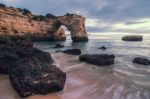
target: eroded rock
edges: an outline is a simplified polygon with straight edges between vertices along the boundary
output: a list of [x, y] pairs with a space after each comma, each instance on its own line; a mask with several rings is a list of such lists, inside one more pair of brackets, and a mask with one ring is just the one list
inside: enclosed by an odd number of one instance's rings
[[150, 65], [150, 60], [143, 57], [136, 57], [135, 59], [134, 57], [133, 63], [144, 65]]
[[99, 49], [105, 50], [108, 49], [104, 46], [100, 47]]
[[20, 41], [15, 41], [7, 42], [1, 45], [0, 46], [0, 73], [7, 74], [9, 73], [9, 68], [15, 63], [19, 60], [25, 58], [30, 58], [32, 57], [38, 59], [40, 62], [52, 64], [53, 62], [53, 60], [51, 56], [48, 52], [44, 52], [38, 49], [33, 47], [33, 43], [29, 41], [25, 40], [20, 40], [22, 41], [18, 40]]
[[125, 36], [121, 39], [124, 41], [142, 41], [143, 40], [143, 36], [139, 35], [129, 35]]
[[65, 30], [61, 28], [62, 25], [66, 26], [66, 28], [70, 31], [72, 40], [75, 41], [88, 41], [88, 38], [87, 33], [85, 29], [85, 17], [79, 16], [81, 15], [71, 14], [67, 14], [63, 16], [59, 16], [59, 17], [49, 14], [45, 15], [46, 16], [40, 15], [34, 15], [29, 11], [26, 8], [24, 12], [24, 9], [8, 7], [2, 8], [0, 6], [0, 23], [1, 21], [0, 28], [0, 36], [5, 35], [15, 38], [27, 37], [35, 41], [62, 41], [66, 40], [66, 36], [64, 31]]
[[62, 52], [66, 54], [76, 55], [80, 55], [81, 54], [81, 50], [79, 49], [67, 49], [63, 51]]
[[79, 60], [82, 61], [95, 65], [102, 66], [106, 66], [114, 64], [115, 55], [114, 57], [114, 55], [100, 54], [86, 54], [79, 56]]
[[0, 73], [7, 74], [9, 74], [9, 77], [12, 85], [17, 92], [21, 97], [25, 97], [36, 94], [47, 94], [53, 92], [62, 90], [64, 87], [66, 79], [66, 74], [63, 72], [57, 67], [53, 65], [53, 60], [51, 56], [48, 52], [44, 52], [38, 49], [33, 47], [33, 43], [29, 41], [23, 40], [7, 42], [7, 41], [0, 45]]
[[63, 48], [65, 46], [61, 44], [57, 44], [53, 47], [56, 48]]
[[[2, 42], [4, 43], [0, 45], [0, 73], [4, 74], [8, 74], [9, 73], [9, 69], [15, 62], [21, 58], [23, 58], [19, 55], [19, 51], [22, 49], [29, 49], [33, 47], [33, 43], [29, 41], [23, 41], [25, 40], [21, 41], [14, 41], [14, 42], [10, 40], [8, 40], [10, 41], [6, 40]], [[23, 53], [28, 53], [29, 52], [25, 52]], [[24, 52], [20, 52], [22, 53]]]
[[57, 67], [47, 63], [40, 62], [38, 59], [34, 58], [25, 58], [20, 60], [15, 64], [14, 64], [13, 68], [11, 68], [9, 75], [10, 81], [14, 88], [18, 93], [21, 97], [25, 97], [30, 96], [36, 94], [47, 94], [52, 92], [61, 91], [64, 87], [66, 79], [66, 74], [63, 72], [58, 68]]

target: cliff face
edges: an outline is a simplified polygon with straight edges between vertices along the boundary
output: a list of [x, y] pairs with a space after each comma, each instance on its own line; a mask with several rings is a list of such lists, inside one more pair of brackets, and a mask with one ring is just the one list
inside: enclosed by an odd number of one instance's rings
[[66, 38], [64, 30], [61, 28], [59, 28], [63, 25], [70, 31], [71, 35], [73, 41], [87, 41], [88, 39], [87, 34], [85, 28], [85, 18], [81, 16], [73, 14], [69, 14], [62, 16], [61, 16], [54, 18], [49, 18], [38, 16], [32, 15], [32, 13], [26, 13], [23, 11], [22, 10], [10, 7], [0, 7], [0, 36], [5, 35], [13, 37], [29, 37], [34, 40], [65, 40]]

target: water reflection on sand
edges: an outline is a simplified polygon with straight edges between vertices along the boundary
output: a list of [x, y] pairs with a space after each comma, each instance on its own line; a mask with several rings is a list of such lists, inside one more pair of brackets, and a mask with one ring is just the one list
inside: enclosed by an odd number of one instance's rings
[[[78, 56], [66, 55], [61, 53], [57, 53], [52, 55], [55, 60], [56, 60], [56, 64], [64, 71], [67, 73], [67, 79], [65, 87], [63, 91], [43, 96], [41, 95], [37, 95], [26, 98], [27, 99], [150, 99], [150, 88], [149, 84], [150, 80], [149, 76], [150, 72], [149, 71], [145, 71], [145, 69], [139, 68], [141, 69], [136, 68], [133, 68], [130, 63], [126, 63], [126, 59], [122, 60], [118, 58], [115, 65], [108, 67], [99, 67], [81, 62], [78, 60]], [[13, 89], [8, 79], [8, 76], [0, 76], [0, 99], [21, 99]], [[136, 72], [134, 72], [134, 69], [135, 69]], [[141, 82], [142, 83], [137, 83], [137, 82]], [[145, 76], [140, 76], [143, 75]]]

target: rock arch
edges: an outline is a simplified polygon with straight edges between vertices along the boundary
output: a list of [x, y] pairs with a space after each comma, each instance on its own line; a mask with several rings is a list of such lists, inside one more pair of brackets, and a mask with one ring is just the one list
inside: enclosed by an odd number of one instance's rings
[[66, 15], [58, 18], [61, 24], [62, 25], [67, 26], [65, 27], [69, 30], [67, 31], [70, 31], [72, 40], [75, 42], [82, 41], [88, 41], [88, 38], [87, 33], [85, 29], [85, 18], [81, 16], [73, 14], [68, 14], [70, 15]]
[[67, 28], [69, 32], [70, 30], [72, 40], [75, 42], [84, 41], [88, 41], [88, 38], [87, 33], [85, 29], [85, 17], [79, 16], [81, 15], [71, 14], [67, 14], [63, 16], [59, 16], [55, 18], [47, 18], [43, 16], [42, 19], [34, 18], [37, 16], [32, 14], [31, 12], [30, 15], [24, 15], [20, 10], [13, 8], [7, 7], [5, 8], [0, 8], [0, 36], [5, 35], [12, 37], [16, 37], [17, 35], [18, 39], [20, 37], [29, 37], [34, 40], [39, 41], [43, 40], [56, 41], [62, 41], [66, 40], [65, 30], [64, 32], [64, 30], [60, 28], [63, 24]]

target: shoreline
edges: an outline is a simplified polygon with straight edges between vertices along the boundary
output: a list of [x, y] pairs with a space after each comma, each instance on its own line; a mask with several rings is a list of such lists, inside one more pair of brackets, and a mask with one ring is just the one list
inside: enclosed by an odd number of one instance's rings
[[[81, 62], [78, 60], [78, 56], [64, 54], [62, 53], [54, 53], [56, 54], [52, 54], [52, 56], [57, 64], [57, 65], [62, 71], [66, 72], [67, 76], [66, 84], [64, 90], [59, 92], [49, 94], [45, 95], [36, 95], [25, 98], [23, 99], [98, 99], [112, 99], [109, 97], [118, 97], [114, 99], [128, 99], [127, 97], [131, 95], [135, 97], [131, 99], [135, 99], [138, 97], [138, 93], [145, 95], [149, 93], [149, 91], [145, 89], [141, 86], [133, 82], [131, 77], [122, 79], [121, 77], [125, 77], [129, 74], [127, 72], [127, 74], [121, 71], [119, 71], [120, 66], [118, 65], [123, 64], [122, 68], [127, 64], [122, 61], [117, 59], [116, 64], [112, 66], [108, 67], [99, 67], [87, 63]], [[1, 80], [0, 81], [0, 99], [22, 99], [24, 98], [20, 98], [10, 84], [8, 77], [4, 75], [0, 75]], [[132, 79], [135, 81], [137, 80]], [[139, 75], [135, 76], [136, 77]], [[137, 78], [140, 79], [142, 78]]]

